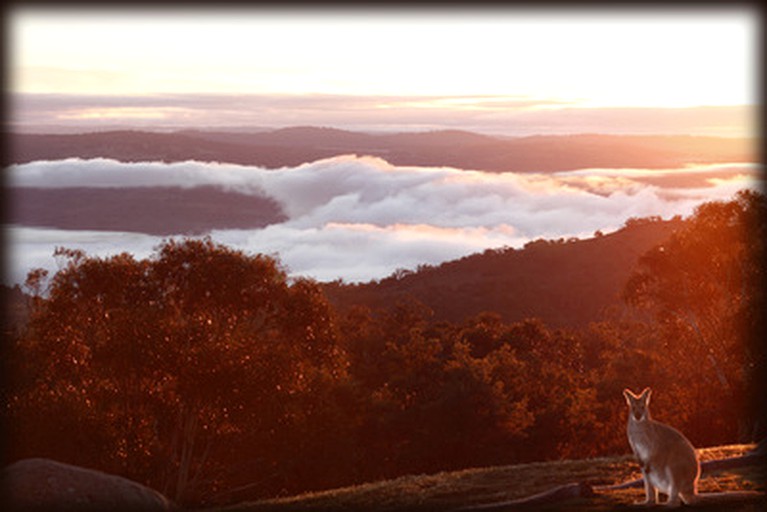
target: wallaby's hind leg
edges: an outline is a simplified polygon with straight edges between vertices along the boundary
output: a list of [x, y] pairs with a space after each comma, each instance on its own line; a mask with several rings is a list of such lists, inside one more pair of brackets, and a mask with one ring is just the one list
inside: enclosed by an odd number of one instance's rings
[[679, 492], [676, 486], [672, 484], [669, 490], [670, 492], [667, 500], [665, 503], [666, 506], [671, 507], [677, 507], [681, 505]]
[[637, 503], [643, 505], [653, 505], [657, 503], [658, 493], [657, 489], [650, 484], [648, 476], [643, 468], [642, 472], [644, 483], [646, 496], [645, 501]]
[[680, 492], [681, 501], [686, 505], [691, 505], [695, 504], [696, 498], [696, 494], [693, 492], [685, 492], [684, 491]]
[[668, 497], [665, 503], [666, 506], [671, 507], [677, 507], [681, 505], [680, 496], [680, 485], [678, 479], [675, 479], [672, 468], [668, 466], [665, 471], [665, 477], [668, 484]]
[[679, 490], [679, 495], [682, 501], [686, 505], [691, 505], [695, 503], [697, 495], [697, 485], [695, 481], [692, 484], [684, 486]]

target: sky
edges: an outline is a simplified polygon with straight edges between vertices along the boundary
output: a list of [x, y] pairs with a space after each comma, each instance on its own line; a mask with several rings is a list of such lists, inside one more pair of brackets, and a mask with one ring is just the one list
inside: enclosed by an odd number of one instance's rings
[[28, 131], [31, 126], [53, 125], [98, 127], [126, 123], [144, 127], [181, 126], [284, 126], [308, 124], [370, 130], [465, 128], [492, 133], [516, 134], [612, 130], [625, 133], [702, 131], [735, 137], [756, 132], [752, 107], [758, 103], [757, 64], [757, 13], [744, 7], [673, 9], [536, 9], [531, 8], [405, 9], [218, 8], [132, 9], [59, 8], [47, 7], [12, 9], [9, 20], [11, 115], [16, 125]]

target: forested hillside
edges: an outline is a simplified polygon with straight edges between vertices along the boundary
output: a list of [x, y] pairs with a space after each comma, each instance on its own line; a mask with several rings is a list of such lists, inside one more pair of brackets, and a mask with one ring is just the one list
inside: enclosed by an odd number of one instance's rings
[[172, 187], [98, 188], [77, 187], [55, 188], [8, 187], [5, 197], [8, 206], [6, 221], [11, 224], [62, 229], [120, 231], [146, 233], [156, 235], [197, 235], [216, 229], [239, 229], [261, 227], [284, 221], [286, 217], [278, 203], [269, 197], [230, 191], [211, 186], [200, 186], [191, 188]]
[[[635, 219], [621, 232], [581, 242], [537, 242], [523, 250], [494, 252], [413, 274], [412, 284], [435, 273], [445, 294], [453, 282], [462, 286], [441, 299], [441, 318], [418, 300], [374, 300], [375, 308], [359, 304], [335, 307], [317, 282], [289, 278], [274, 257], [246, 254], [204, 239], [167, 240], [148, 258], [139, 260], [128, 254], [99, 259], [68, 248], [57, 251], [61, 269], [54, 275], [33, 271], [25, 286], [25, 297], [15, 291], [5, 362], [9, 385], [2, 409], [8, 434], [7, 461], [40, 456], [125, 476], [158, 490], [184, 506], [224, 505], [415, 474], [527, 462], [626, 454], [624, 388], [653, 387], [653, 416], [682, 430], [697, 447], [757, 440], [767, 435], [763, 409], [765, 360], [764, 277], [767, 202], [762, 194], [741, 191], [732, 201], [705, 203], [687, 220], [671, 223]], [[447, 309], [448, 302], [464, 303], [463, 291], [487, 268], [486, 283], [511, 275], [504, 286], [521, 288], [517, 265], [529, 274], [526, 283], [544, 283], [525, 299], [542, 306], [603, 272], [628, 278], [612, 293], [613, 306], [636, 312], [561, 329], [552, 320], [506, 319], [488, 302], [486, 312], [465, 314], [461, 308]], [[588, 307], [574, 309], [562, 322], [598, 310], [596, 301]], [[609, 288], [607, 279], [591, 288], [592, 295]], [[367, 289], [388, 293], [385, 282]], [[588, 258], [598, 258], [602, 266], [586, 266]], [[558, 299], [557, 305], [588, 298]], [[636, 261], [630, 270], [616, 263]], [[409, 282], [394, 278], [391, 287]]]
[[415, 299], [432, 309], [436, 320], [459, 322], [483, 312], [492, 311], [508, 323], [536, 317], [552, 327], [583, 326], [598, 319], [609, 309], [620, 303], [619, 297], [626, 280], [642, 254], [663, 241], [683, 225], [682, 219], [666, 220], [648, 218], [629, 220], [624, 227], [616, 232], [583, 240], [536, 240], [517, 250], [510, 248], [490, 250], [436, 266], [422, 266], [416, 271], [402, 270], [380, 281], [358, 284], [329, 283], [324, 289], [330, 301], [343, 310], [361, 304], [373, 308], [382, 308], [406, 299]]
[[123, 161], [161, 161], [170, 162], [190, 160], [213, 161], [264, 166], [270, 168], [291, 166], [344, 154], [361, 154], [379, 156], [394, 165], [443, 166], [499, 172], [550, 172], [598, 167], [617, 168], [674, 168], [693, 163], [752, 162], [756, 160], [757, 146], [752, 139], [683, 136], [632, 136], [594, 135], [542, 136], [500, 138], [459, 131], [445, 131], [375, 135], [325, 128], [300, 127], [248, 134], [195, 131], [164, 133], [125, 131], [73, 134], [9, 134], [9, 163], [22, 163], [38, 160], [105, 157]]

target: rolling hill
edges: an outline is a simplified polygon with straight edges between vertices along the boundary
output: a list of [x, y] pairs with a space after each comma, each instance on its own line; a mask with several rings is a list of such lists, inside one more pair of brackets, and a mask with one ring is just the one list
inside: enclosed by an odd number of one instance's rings
[[562, 136], [537, 136], [513, 138], [498, 138], [457, 130], [418, 133], [370, 134], [315, 127], [293, 127], [278, 130], [250, 133], [189, 130], [170, 133], [123, 131], [73, 134], [11, 134], [8, 138], [8, 163], [23, 163], [38, 160], [105, 157], [123, 161], [163, 161], [168, 162], [190, 160], [211, 161], [279, 168], [350, 153], [380, 157], [395, 165], [442, 166], [498, 172], [552, 172], [594, 167], [620, 168], [624, 167], [647, 168], [677, 167], [691, 163], [750, 162], [756, 159], [756, 143], [750, 139], [680, 136], [624, 136], [587, 134]]
[[178, 187], [91, 188], [83, 187], [57, 188], [40, 188], [10, 187], [6, 190], [7, 212], [7, 222], [19, 225], [61, 229], [119, 231], [144, 233], [152, 235], [196, 235], [206, 233], [213, 229], [252, 229], [283, 221], [286, 217], [278, 203], [269, 197], [238, 193], [211, 186], [200, 186], [186, 189]]
[[400, 272], [382, 280], [363, 284], [330, 283], [324, 286], [327, 296], [340, 310], [361, 304], [373, 309], [384, 308], [412, 297], [432, 309], [436, 320], [460, 321], [485, 311], [497, 312], [507, 323], [535, 317], [552, 327], [580, 326], [597, 319], [604, 310], [618, 303], [621, 289], [640, 256], [654, 246], [662, 242], [685, 221], [680, 220], [656, 221], [637, 221], [613, 233], [582, 240], [535, 241], [518, 250], [512, 249], [490, 250], [433, 267], [422, 267], [416, 272]]

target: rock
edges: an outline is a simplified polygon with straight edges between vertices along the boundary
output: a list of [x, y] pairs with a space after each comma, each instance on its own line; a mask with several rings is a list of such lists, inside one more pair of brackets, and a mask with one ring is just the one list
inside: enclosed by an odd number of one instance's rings
[[6, 510], [30, 511], [43, 510], [72, 511], [166, 511], [171, 509], [171, 502], [161, 494], [145, 486], [122, 477], [41, 458], [32, 458], [18, 461], [6, 467], [3, 471], [2, 482], [5, 499]]

